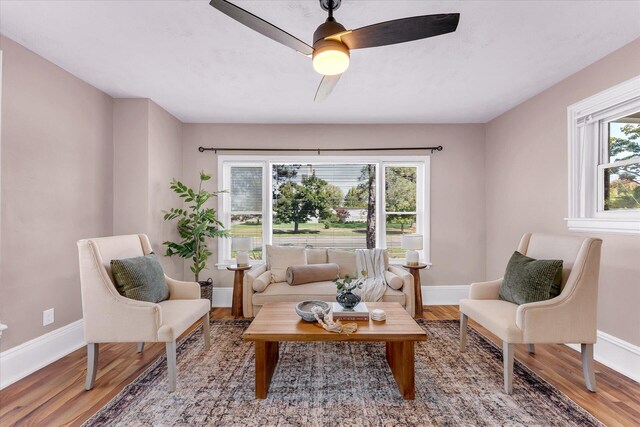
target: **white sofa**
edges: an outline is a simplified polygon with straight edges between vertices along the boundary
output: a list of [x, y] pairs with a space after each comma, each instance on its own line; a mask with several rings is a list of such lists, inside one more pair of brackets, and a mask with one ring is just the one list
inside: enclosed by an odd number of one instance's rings
[[[269, 257], [267, 256], [266, 264], [256, 266], [246, 274], [246, 280], [243, 286], [243, 309], [244, 317], [254, 317], [258, 312], [263, 304], [274, 302], [298, 302], [306, 300], [320, 300], [330, 302], [335, 301], [336, 293], [336, 285], [330, 281], [324, 281], [292, 286], [285, 281], [270, 283], [271, 267]], [[398, 276], [402, 281], [400, 289], [394, 289], [388, 286], [381, 301], [387, 302], [398, 302], [413, 316], [415, 303], [413, 278], [411, 274], [402, 268], [389, 265], [388, 256], [385, 256], [386, 274], [388, 279]], [[303, 261], [306, 259], [306, 264], [314, 264], [333, 263], [338, 264], [341, 278], [347, 275], [354, 276], [356, 272], [356, 257], [355, 252], [331, 249], [312, 249], [296, 248], [304, 253]], [[254, 289], [254, 284], [257, 280], [263, 284], [255, 287], [259, 289], [267, 283], [266, 288], [259, 292]], [[295, 264], [300, 264], [300, 257], [295, 257]]]

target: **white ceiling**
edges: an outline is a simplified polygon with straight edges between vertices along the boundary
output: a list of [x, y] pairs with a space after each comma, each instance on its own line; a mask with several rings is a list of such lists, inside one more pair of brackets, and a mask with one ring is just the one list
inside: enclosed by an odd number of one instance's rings
[[[149, 97], [184, 122], [315, 123], [467, 123], [487, 121], [640, 36], [640, 1], [378, 1], [344, 0], [335, 17], [348, 28], [356, 28], [376, 22], [422, 14], [461, 12], [460, 24], [456, 33], [400, 45], [352, 51], [351, 65], [328, 100], [316, 105], [312, 99], [321, 77], [313, 71], [310, 60], [254, 32], [210, 7], [206, 1], [0, 1], [0, 32], [114, 97]], [[263, 1], [235, 1], [240, 6], [310, 43], [313, 31], [326, 17], [317, 0]]]

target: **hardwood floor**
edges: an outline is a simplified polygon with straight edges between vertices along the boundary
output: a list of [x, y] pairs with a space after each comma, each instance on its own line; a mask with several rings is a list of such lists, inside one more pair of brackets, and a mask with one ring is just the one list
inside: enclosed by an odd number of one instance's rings
[[[101, 344], [98, 376], [95, 388], [90, 391], [83, 390], [86, 370], [86, 349], [80, 349], [20, 381], [0, 391], [0, 426], [76, 426], [86, 420], [144, 371], [148, 365], [165, 351], [164, 343], [146, 345], [143, 353], [136, 353], [134, 344]], [[516, 358], [609, 426], [631, 426], [640, 424], [640, 384], [633, 381], [596, 362], [598, 393], [589, 393], [584, 386], [579, 353], [563, 345], [536, 345], [536, 355], [528, 354], [525, 346], [517, 346]], [[427, 320], [459, 319], [457, 306], [428, 306], [423, 312]], [[215, 319], [232, 319], [230, 309], [215, 308], [210, 316]], [[470, 320], [472, 327], [499, 344], [499, 340]]]

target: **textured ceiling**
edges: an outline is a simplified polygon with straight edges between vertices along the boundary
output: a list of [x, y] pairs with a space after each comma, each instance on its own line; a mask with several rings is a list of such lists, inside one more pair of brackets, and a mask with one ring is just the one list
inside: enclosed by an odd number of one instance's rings
[[[207, 1], [0, 1], [0, 32], [114, 97], [144, 97], [152, 99], [184, 122], [314, 123], [483, 123], [640, 36], [640, 1], [374, 1], [344, 0], [335, 17], [349, 29], [406, 16], [437, 13], [461, 12], [458, 32], [429, 39], [398, 45], [353, 51], [349, 68], [328, 100], [316, 105], [312, 99], [320, 79], [308, 59], [248, 29], [210, 7]], [[291, 1], [236, 1], [240, 6], [310, 43], [313, 31], [326, 17], [316, 0]]]

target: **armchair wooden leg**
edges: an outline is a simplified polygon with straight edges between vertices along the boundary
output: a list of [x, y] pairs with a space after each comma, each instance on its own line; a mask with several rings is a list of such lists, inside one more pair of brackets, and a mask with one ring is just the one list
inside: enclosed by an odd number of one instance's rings
[[176, 387], [176, 340], [166, 343], [167, 366], [168, 370], [168, 388], [169, 392], [175, 391]]
[[512, 393], [513, 372], [514, 358], [514, 351], [513, 344], [505, 342], [503, 342], [503, 353], [504, 375], [504, 389], [505, 393], [510, 394]]
[[529, 344], [527, 345], [528, 351], [528, 353], [533, 354], [535, 354], [535, 348], [534, 344]]
[[460, 313], [460, 352], [464, 352], [466, 351], [467, 339], [467, 334], [468, 316], [462, 313]]
[[597, 392], [596, 383], [595, 373], [594, 371], [593, 344], [581, 344], [581, 351], [583, 370], [584, 377], [586, 386], [589, 391], [593, 392]]
[[202, 329], [203, 327], [204, 342], [205, 350], [209, 350], [210, 348], [211, 343], [210, 336], [210, 327], [209, 320], [210, 322], [209, 313], [207, 313], [203, 318], [203, 324]]
[[139, 353], [141, 353], [143, 351], [145, 344], [144, 342], [139, 342], [137, 345], [137, 349], [135, 350]]
[[99, 345], [98, 343], [87, 343], [87, 372], [85, 386], [85, 390], [90, 390], [94, 387], [97, 374], [98, 367]]

